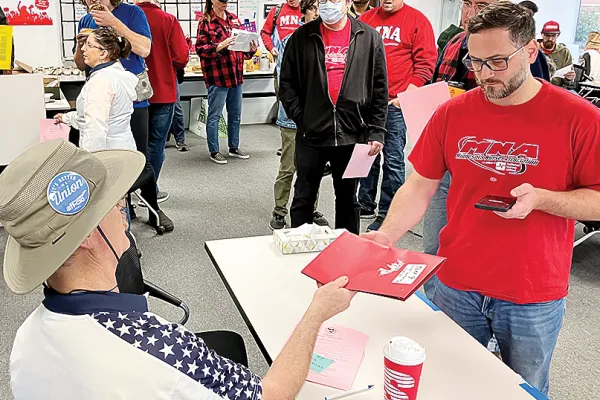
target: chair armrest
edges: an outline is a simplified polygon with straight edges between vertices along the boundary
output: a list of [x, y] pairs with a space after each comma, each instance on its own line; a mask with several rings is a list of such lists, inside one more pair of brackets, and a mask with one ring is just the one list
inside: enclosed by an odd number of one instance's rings
[[159, 287], [148, 281], [144, 279], [144, 293], [147, 293], [151, 296], [166, 302], [182, 309], [184, 313], [183, 317], [179, 323], [182, 325], [188, 321], [189, 317], [189, 307], [180, 299]]

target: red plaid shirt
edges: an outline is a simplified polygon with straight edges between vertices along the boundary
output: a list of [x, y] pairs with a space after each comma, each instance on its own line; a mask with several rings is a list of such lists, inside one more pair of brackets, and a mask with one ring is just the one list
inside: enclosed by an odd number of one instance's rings
[[215, 13], [211, 10], [211, 19], [205, 18], [199, 23], [196, 44], [196, 51], [201, 61], [201, 65], [206, 86], [208, 87], [214, 85], [226, 88], [235, 88], [243, 83], [244, 60], [252, 57], [253, 53], [246, 53], [224, 49], [217, 53], [216, 49], [218, 44], [230, 37], [233, 28], [239, 29], [243, 29], [237, 16], [226, 11], [224, 20], [217, 17]]

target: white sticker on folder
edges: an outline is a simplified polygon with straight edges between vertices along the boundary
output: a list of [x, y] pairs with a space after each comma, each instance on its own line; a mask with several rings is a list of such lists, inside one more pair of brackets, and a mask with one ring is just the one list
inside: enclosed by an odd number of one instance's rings
[[392, 282], [396, 284], [413, 284], [414, 282], [421, 274], [425, 269], [427, 265], [425, 264], [407, 264], [400, 272]]

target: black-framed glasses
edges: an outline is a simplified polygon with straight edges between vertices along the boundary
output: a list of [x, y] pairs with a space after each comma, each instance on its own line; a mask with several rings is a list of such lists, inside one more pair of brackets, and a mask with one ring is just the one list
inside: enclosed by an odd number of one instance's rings
[[472, 9], [476, 11], [477, 13], [481, 11], [491, 4], [483, 2], [476, 2], [474, 3], [468, 0], [463, 0], [465, 1], [462, 1], [461, 7], [467, 9]]
[[521, 46], [520, 48], [507, 57], [500, 57], [492, 58], [485, 60], [476, 60], [471, 59], [468, 53], [463, 60], [463, 63], [467, 69], [474, 72], [478, 72], [482, 71], [483, 67], [486, 66], [492, 71], [497, 72], [507, 70], [509, 61], [522, 50], [525, 46]]

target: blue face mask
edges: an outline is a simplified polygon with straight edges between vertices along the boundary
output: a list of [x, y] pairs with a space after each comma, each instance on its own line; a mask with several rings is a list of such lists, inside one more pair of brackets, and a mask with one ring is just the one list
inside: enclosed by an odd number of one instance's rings
[[342, 10], [343, 6], [343, 2], [344, 0], [340, 0], [337, 4], [330, 1], [328, 1], [325, 3], [319, 3], [319, 10], [320, 16], [324, 23], [330, 25], [334, 24], [338, 22], [343, 18], [343, 14]]

